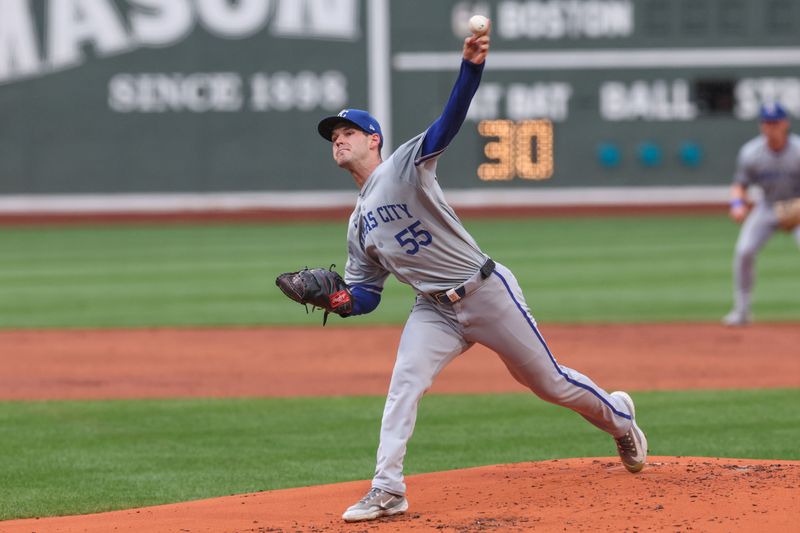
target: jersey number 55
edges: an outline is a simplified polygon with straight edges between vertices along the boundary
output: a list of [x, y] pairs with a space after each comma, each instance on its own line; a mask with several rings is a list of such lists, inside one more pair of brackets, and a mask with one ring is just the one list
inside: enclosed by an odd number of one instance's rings
[[402, 248], [411, 247], [405, 250], [405, 252], [410, 255], [414, 255], [418, 253], [421, 246], [429, 246], [432, 242], [432, 237], [430, 233], [423, 229], [418, 229], [421, 223], [422, 222], [418, 220], [395, 235], [395, 238]]

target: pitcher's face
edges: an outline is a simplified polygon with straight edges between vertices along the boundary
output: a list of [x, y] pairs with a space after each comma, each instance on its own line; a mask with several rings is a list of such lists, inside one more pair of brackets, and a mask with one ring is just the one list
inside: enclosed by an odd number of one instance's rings
[[365, 132], [355, 127], [348, 125], [344, 125], [334, 129], [331, 136], [332, 144], [333, 157], [339, 167], [346, 167], [353, 163], [360, 161], [368, 157], [370, 148], [371, 136]]

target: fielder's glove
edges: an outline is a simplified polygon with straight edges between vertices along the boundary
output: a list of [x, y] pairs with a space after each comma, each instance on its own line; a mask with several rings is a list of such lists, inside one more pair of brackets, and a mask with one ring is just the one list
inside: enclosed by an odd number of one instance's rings
[[305, 306], [308, 313], [308, 304], [312, 305], [312, 309], [317, 308], [324, 309], [323, 326], [326, 324], [329, 313], [335, 313], [341, 316], [349, 314], [352, 310], [352, 296], [341, 276], [332, 269], [336, 265], [331, 265], [331, 269], [317, 268], [310, 269], [306, 268], [297, 272], [283, 273], [276, 278], [276, 284], [287, 297]]
[[800, 197], [792, 199], [776, 202], [774, 206], [775, 211], [780, 227], [787, 231], [791, 231], [800, 224]]

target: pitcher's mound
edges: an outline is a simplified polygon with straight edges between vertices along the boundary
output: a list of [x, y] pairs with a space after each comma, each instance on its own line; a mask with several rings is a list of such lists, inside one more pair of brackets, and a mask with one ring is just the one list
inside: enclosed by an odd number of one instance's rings
[[282, 490], [93, 515], [4, 522], [1, 530], [11, 533], [104, 532], [239, 532], [262, 533], [270, 532], [493, 531], [735, 531], [788, 531], [800, 524], [800, 462], [682, 457], [651, 457], [642, 473], [633, 475], [624, 470], [617, 458], [586, 458], [503, 465], [408, 476], [410, 508], [406, 515], [350, 525], [340, 521], [341, 512], [368, 491], [369, 481]]

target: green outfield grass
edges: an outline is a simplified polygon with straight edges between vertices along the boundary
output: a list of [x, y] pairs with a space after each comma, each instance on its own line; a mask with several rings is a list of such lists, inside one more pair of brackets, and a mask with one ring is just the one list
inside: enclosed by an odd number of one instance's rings
[[[0, 402], [0, 519], [84, 513], [256, 491], [370, 478], [372, 476], [383, 397], [332, 398], [43, 402]], [[587, 456], [615, 456], [614, 441], [570, 411], [543, 402], [528, 394], [496, 395], [430, 395], [422, 401], [417, 429], [409, 448], [405, 471], [410, 474], [492, 464]], [[636, 394], [638, 420], [649, 437], [651, 454], [800, 460], [800, 411], [800, 390], [657, 392]]]
[[[0, 328], [318, 324], [322, 315], [306, 316], [302, 309], [285, 299], [273, 284], [276, 274], [304, 266], [325, 266], [335, 262], [342, 271], [345, 263], [345, 221], [324, 223], [197, 225], [128, 225], [53, 227], [0, 227]], [[731, 300], [731, 258], [738, 227], [720, 216], [670, 216], [555, 219], [467, 220], [466, 224], [485, 251], [514, 270], [538, 319], [545, 322], [611, 322], [716, 321], [728, 310]], [[800, 293], [800, 255], [793, 240], [783, 233], [770, 240], [760, 257], [754, 310], [759, 320], [800, 320], [796, 295]], [[403, 323], [414, 299], [412, 290], [390, 279], [380, 307], [371, 315], [348, 320], [332, 319], [332, 324]]]

